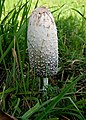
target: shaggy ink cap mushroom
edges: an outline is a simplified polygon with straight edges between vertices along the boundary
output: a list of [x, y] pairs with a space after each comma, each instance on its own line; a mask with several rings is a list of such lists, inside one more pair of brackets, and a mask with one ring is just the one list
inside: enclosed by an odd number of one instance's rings
[[50, 11], [45, 7], [38, 7], [40, 8], [36, 8], [32, 13], [29, 19], [28, 26], [27, 36], [27, 40], [29, 55], [30, 66], [33, 71], [35, 68], [35, 74], [38, 76], [44, 77], [48, 76], [52, 76], [56, 74], [57, 73], [58, 61], [58, 43], [57, 30], [54, 19]]

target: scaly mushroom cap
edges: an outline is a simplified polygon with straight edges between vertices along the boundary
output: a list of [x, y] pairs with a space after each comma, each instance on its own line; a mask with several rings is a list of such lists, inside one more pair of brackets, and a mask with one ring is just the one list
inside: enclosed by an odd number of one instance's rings
[[53, 16], [52, 15], [46, 7], [41, 7], [37, 8], [33, 11], [31, 15], [28, 23], [27, 40], [28, 47], [29, 53], [29, 57], [30, 65], [31, 69], [35, 71], [36, 75], [43, 77], [50, 76], [52, 76], [56, 74], [57, 73], [58, 59], [58, 44], [57, 31]]

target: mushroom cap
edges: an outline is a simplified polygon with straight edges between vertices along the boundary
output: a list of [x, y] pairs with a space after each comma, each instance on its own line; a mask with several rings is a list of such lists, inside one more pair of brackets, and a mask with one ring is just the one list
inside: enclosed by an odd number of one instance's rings
[[55, 75], [57, 73], [58, 61], [58, 44], [57, 29], [55, 24], [54, 19], [50, 11], [45, 7], [38, 7], [40, 8], [36, 8], [32, 13], [29, 19], [28, 25], [27, 38], [27, 42], [29, 54], [29, 60], [31, 69], [35, 71], [35, 74], [42, 77], [51, 76]]

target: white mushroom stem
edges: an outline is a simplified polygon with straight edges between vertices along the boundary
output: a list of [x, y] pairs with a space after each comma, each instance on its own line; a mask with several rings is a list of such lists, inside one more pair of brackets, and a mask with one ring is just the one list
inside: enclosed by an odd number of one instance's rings
[[43, 79], [39, 78], [39, 91], [46, 91], [46, 89], [48, 85], [48, 78], [47, 77], [45, 78], [41, 78]]
[[45, 92], [48, 85], [48, 78], [46, 77], [47, 78], [43, 78], [43, 89]]

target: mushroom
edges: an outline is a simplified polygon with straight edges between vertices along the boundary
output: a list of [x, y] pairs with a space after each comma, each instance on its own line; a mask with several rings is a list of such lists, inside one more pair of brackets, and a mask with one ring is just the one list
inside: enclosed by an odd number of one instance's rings
[[46, 90], [46, 86], [48, 85], [48, 76], [52, 76], [56, 74], [57, 73], [58, 61], [58, 43], [57, 30], [54, 19], [50, 11], [45, 7], [39, 7], [34, 10], [30, 16], [28, 24], [27, 38], [27, 42], [29, 54], [29, 58], [30, 66], [33, 71], [35, 71], [35, 75], [39, 76], [39, 77], [43, 78], [43, 84], [44, 82], [43, 89], [44, 90]]

